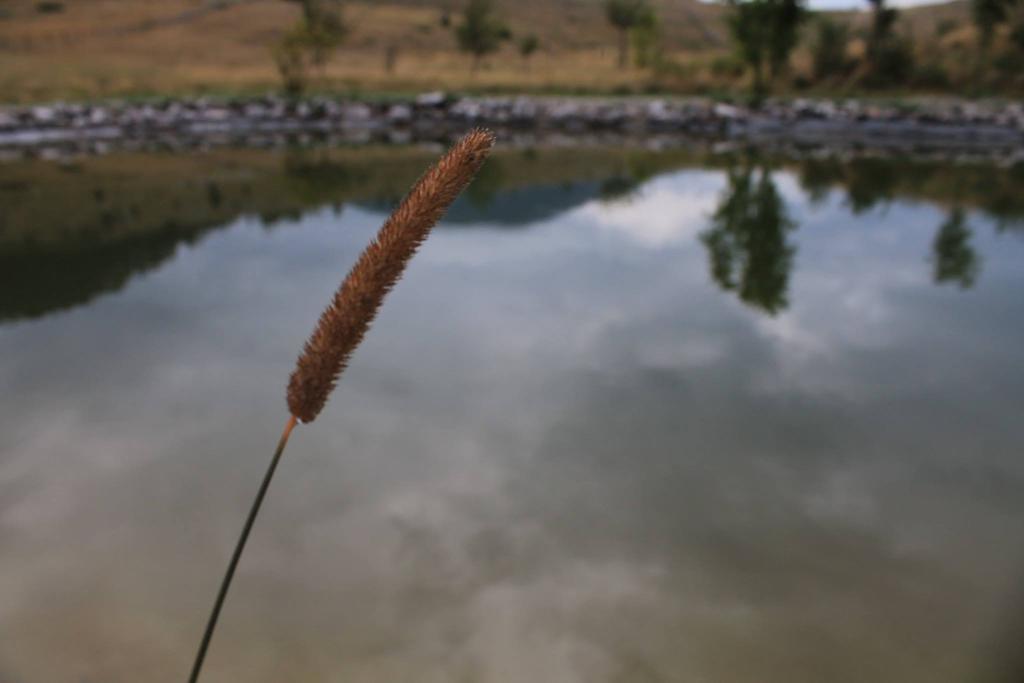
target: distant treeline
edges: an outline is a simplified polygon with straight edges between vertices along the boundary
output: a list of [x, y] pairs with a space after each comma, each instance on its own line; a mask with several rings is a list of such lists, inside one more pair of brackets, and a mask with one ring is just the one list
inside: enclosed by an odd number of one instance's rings
[[[869, 19], [854, 23], [849, 16], [808, 11], [805, 0], [724, 0], [731, 50], [713, 60], [709, 68], [722, 83], [748, 85], [757, 99], [777, 88], [878, 89], [909, 88], [939, 91], [969, 85], [973, 91], [1024, 88], [1024, 0], [970, 0], [972, 22], [966, 26], [952, 20], [938, 22], [930, 35], [915, 35], [911, 26], [903, 22], [900, 11], [887, 5], [885, 0], [867, 0]], [[675, 59], [664, 44], [662, 20], [650, 0], [604, 0], [604, 17], [617, 36], [617, 63], [622, 69], [631, 65], [649, 71], [652, 84], [667, 89], [687, 90], [700, 61]], [[275, 46], [276, 61], [286, 89], [294, 94], [305, 88], [317, 65], [322, 67], [351, 31], [343, 16], [342, 0], [286, 0], [303, 6], [301, 19]], [[504, 41], [514, 41], [527, 69], [532, 55], [543, 47], [535, 34], [514, 35], [491, 0], [466, 0], [460, 12], [442, 16], [442, 25], [453, 32], [459, 49], [469, 55], [474, 73], [485, 57], [499, 50]], [[398, 53], [392, 50], [386, 57], [390, 70]]]

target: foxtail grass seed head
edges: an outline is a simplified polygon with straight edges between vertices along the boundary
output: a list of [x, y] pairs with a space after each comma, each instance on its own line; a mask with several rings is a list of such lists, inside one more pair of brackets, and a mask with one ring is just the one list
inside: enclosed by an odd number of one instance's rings
[[494, 143], [494, 134], [478, 129], [467, 134], [454, 145], [443, 158], [420, 178], [360, 256], [325, 309], [299, 357], [288, 384], [287, 401], [291, 414], [303, 423], [309, 423], [320, 413], [351, 355], [362, 339], [386, 295], [398, 281], [407, 263], [448, 208], [481, 167]]
[[360, 256], [325, 309], [299, 357], [288, 384], [287, 401], [291, 414], [237, 542], [205, 628], [190, 674], [189, 683], [197, 683], [213, 633], [239, 561], [269, 485], [296, 421], [311, 422], [321, 411], [354, 350], [361, 341], [386, 295], [399, 279], [407, 263], [436, 223], [481, 167], [494, 143], [494, 136], [488, 131], [474, 130], [457, 142], [440, 161], [420, 178]]

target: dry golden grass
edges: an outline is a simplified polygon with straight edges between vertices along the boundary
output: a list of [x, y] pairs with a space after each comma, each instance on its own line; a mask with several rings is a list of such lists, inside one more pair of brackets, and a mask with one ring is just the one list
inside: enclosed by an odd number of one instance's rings
[[[384, 54], [343, 48], [322, 73], [316, 74], [310, 83], [313, 91], [359, 91], [402, 92], [435, 89], [478, 92], [626, 93], [643, 91], [652, 78], [647, 70], [615, 68], [612, 50], [594, 49], [535, 55], [528, 68], [515, 54], [499, 54], [488, 60], [476, 74], [470, 72], [468, 60], [457, 52], [425, 52], [399, 51], [393, 71], [384, 68]], [[214, 93], [249, 93], [280, 89], [280, 79], [267, 53], [259, 50], [251, 60], [223, 58], [215, 63], [187, 59], [147, 60], [110, 54], [81, 54], [69, 59], [66, 55], [38, 54], [5, 55], [5, 68], [0, 75], [0, 101], [17, 102], [165, 94]], [[709, 60], [704, 55], [680, 54], [676, 60], [704, 64]]]
[[[729, 53], [721, 6], [692, 0], [653, 0], [661, 19], [664, 50], [675, 68], [656, 77], [649, 71], [617, 68], [617, 36], [605, 21], [599, 0], [495, 0], [499, 11], [516, 36], [537, 33], [542, 47], [527, 66], [509, 41], [475, 74], [470, 71], [470, 58], [458, 52], [450, 29], [442, 26], [443, 6], [458, 9], [464, 0], [347, 1], [344, 12], [353, 31], [322, 74], [317, 74], [311, 89], [334, 92], [404, 92], [431, 89], [484, 92], [641, 93], [653, 87], [691, 93], [744, 87], [728, 70], [712, 70], [711, 62]], [[122, 96], [207, 93], [222, 94], [263, 92], [281, 87], [269, 47], [297, 19], [298, 6], [278, 0], [237, 0], [224, 10], [202, 12], [208, 0], [65, 0], [65, 12], [39, 15], [34, 0], [7, 0], [0, 26], [0, 101], [19, 102]], [[901, 11], [900, 31], [914, 36], [923, 63], [938, 60], [958, 79], [964, 51], [974, 49], [967, 0]], [[867, 26], [868, 12], [833, 13], [861, 30]], [[809, 56], [803, 46], [795, 56], [795, 74], [809, 73]], [[393, 71], [385, 67], [389, 51], [397, 56]], [[173, 19], [199, 11], [184, 22]], [[459, 22], [458, 11], [451, 12], [451, 22]]]
[[[33, 2], [10, 0], [8, 18], [0, 21], [0, 101], [18, 101], [195, 92], [253, 92], [279, 87], [279, 79], [270, 54], [270, 46], [298, 16], [296, 6], [277, 0], [249, 1], [184, 22], [139, 29], [147, 22], [165, 20], [203, 6], [198, 0], [81, 0], [67, 3], [64, 13], [37, 14]], [[599, 3], [555, 2], [524, 0], [502, 9], [514, 34], [537, 33], [543, 46], [527, 66], [508, 42], [474, 75], [470, 70], [470, 58], [457, 52], [451, 30], [441, 25], [442, 10], [422, 3], [347, 3], [346, 16], [352, 27], [351, 35], [313, 87], [319, 88], [400, 91], [439, 88], [458, 90], [510, 90], [611, 92], [642, 87], [648, 75], [638, 70], [616, 68], [616, 36], [605, 23]], [[687, 58], [709, 46], [703, 33], [721, 34], [717, 9], [688, 0], [664, 4], [666, 45]], [[385, 54], [397, 49], [395, 70], [385, 70]]]

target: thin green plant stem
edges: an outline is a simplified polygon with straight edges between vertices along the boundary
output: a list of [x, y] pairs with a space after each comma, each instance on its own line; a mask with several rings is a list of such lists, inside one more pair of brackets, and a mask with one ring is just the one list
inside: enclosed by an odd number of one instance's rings
[[212, 610], [206, 625], [203, 637], [198, 649], [188, 682], [197, 683], [207, 651], [229, 588], [249, 535], [290, 435], [297, 422], [295, 416], [290, 416], [252, 505], [221, 584]]

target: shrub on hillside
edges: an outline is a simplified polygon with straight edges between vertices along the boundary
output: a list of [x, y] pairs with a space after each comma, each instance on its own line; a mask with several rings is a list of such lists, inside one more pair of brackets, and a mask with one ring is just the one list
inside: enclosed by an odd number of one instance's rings
[[1022, 18], [1011, 27], [1009, 38], [1012, 44], [1019, 50], [1024, 50], [1024, 18]]
[[947, 18], [939, 21], [936, 25], [934, 31], [936, 37], [941, 38], [951, 33], [958, 28], [958, 22], [952, 19]]
[[847, 54], [847, 48], [850, 36], [848, 26], [823, 17], [816, 22], [816, 29], [815, 38], [811, 47], [814, 78], [819, 80], [848, 75], [852, 68], [852, 63]]
[[948, 72], [944, 66], [937, 62], [931, 61], [920, 65], [914, 72], [913, 80], [915, 85], [928, 89], [941, 89], [950, 86], [950, 77]]
[[39, 2], [35, 5], [36, 11], [41, 14], [53, 14], [63, 12], [65, 8], [63, 2], [61, 2], [50, 0]]
[[863, 84], [873, 87], [883, 87], [904, 84], [908, 82], [913, 74], [914, 68], [914, 57], [912, 43], [907, 39], [896, 35], [892, 35], [877, 44], [872, 52], [871, 69]]
[[736, 79], [743, 75], [745, 68], [744, 63], [735, 54], [731, 54], [718, 56], [713, 59], [710, 64], [710, 70], [713, 76], [717, 78], [723, 78]]

